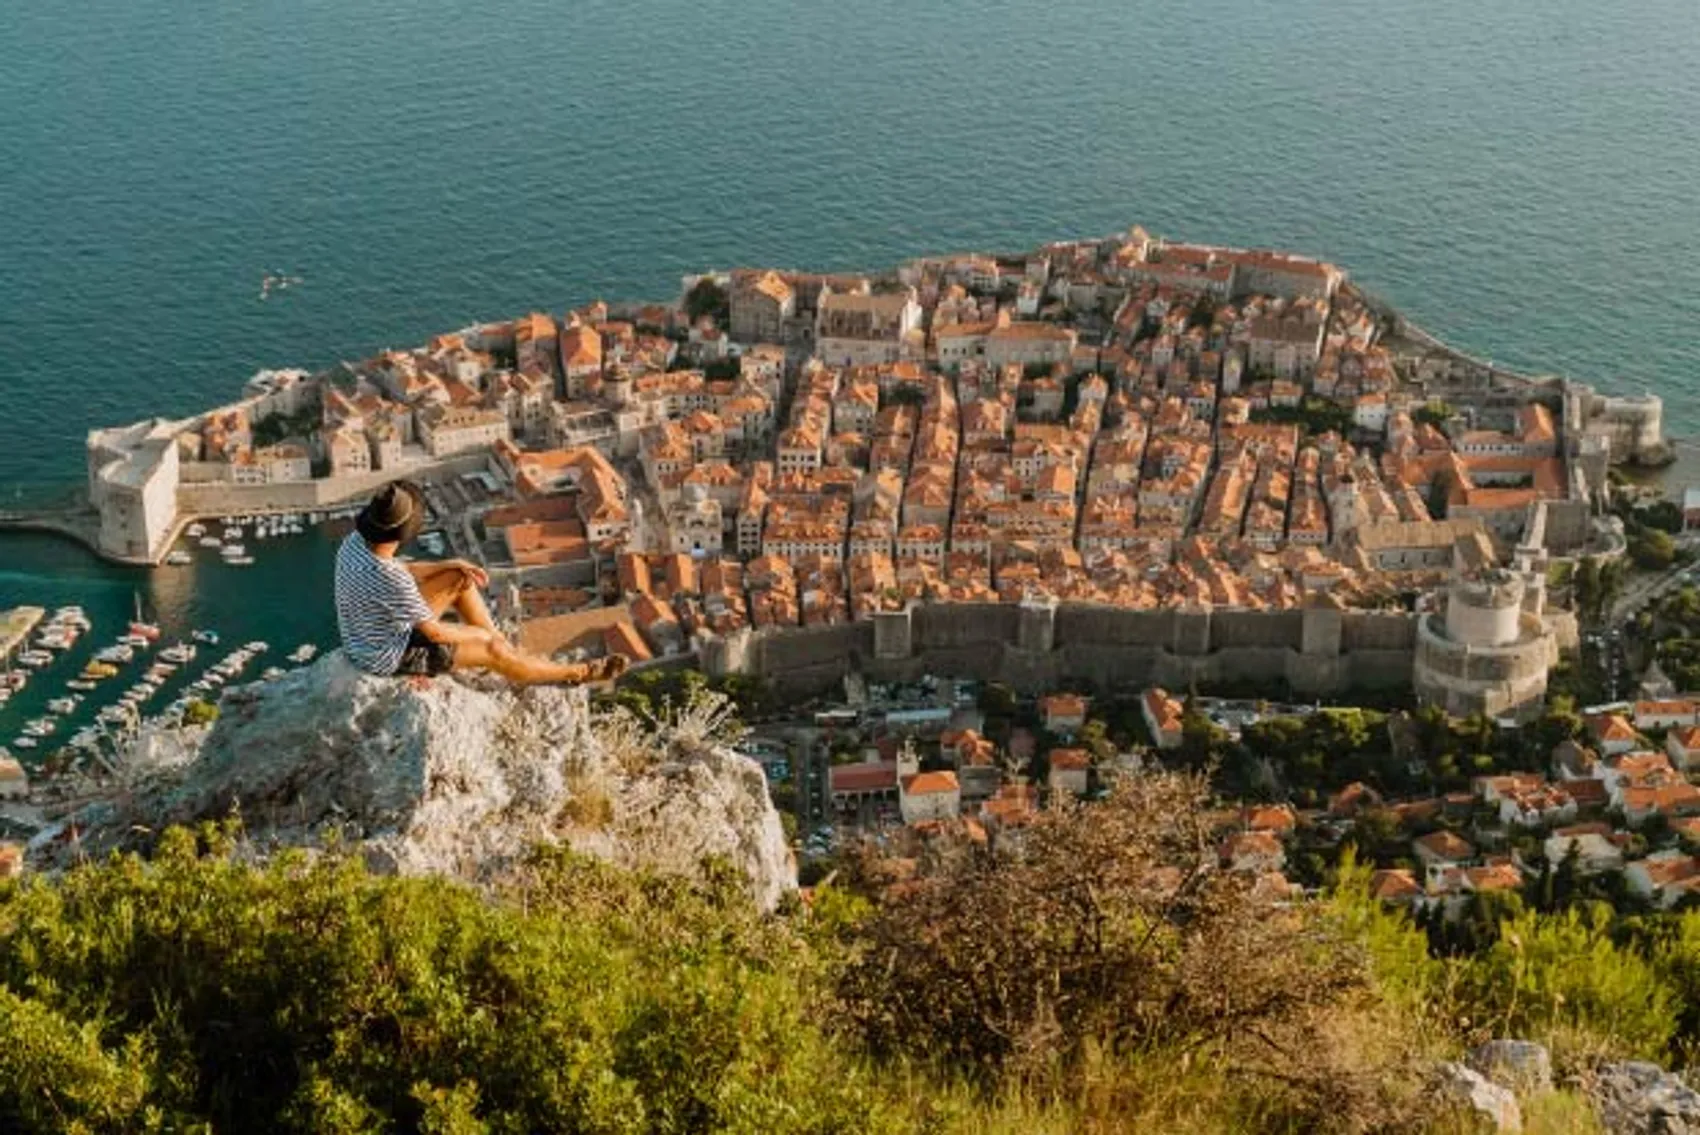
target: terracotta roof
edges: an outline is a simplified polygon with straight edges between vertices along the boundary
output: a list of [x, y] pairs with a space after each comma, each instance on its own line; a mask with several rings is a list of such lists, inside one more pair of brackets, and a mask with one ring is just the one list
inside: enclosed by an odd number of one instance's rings
[[1402, 869], [1376, 870], [1372, 875], [1369, 888], [1371, 896], [1382, 901], [1398, 901], [1419, 898], [1423, 893], [1423, 889], [1417, 882], [1412, 872]]
[[832, 792], [868, 792], [894, 790], [897, 784], [896, 761], [878, 761], [858, 764], [833, 766], [828, 773]]
[[903, 784], [905, 794], [912, 796], [955, 792], [960, 790], [955, 772], [941, 771], [919, 773], [906, 778]]
[[1474, 847], [1467, 841], [1453, 832], [1441, 830], [1419, 838], [1413, 841], [1416, 846], [1439, 858], [1457, 861], [1471, 858], [1475, 853]]

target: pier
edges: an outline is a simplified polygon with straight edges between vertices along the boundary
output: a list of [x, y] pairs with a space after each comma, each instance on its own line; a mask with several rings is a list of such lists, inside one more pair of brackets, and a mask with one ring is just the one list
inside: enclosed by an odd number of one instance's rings
[[0, 664], [9, 664], [18, 650], [26, 644], [29, 635], [47, 614], [42, 607], [24, 606], [0, 612]]

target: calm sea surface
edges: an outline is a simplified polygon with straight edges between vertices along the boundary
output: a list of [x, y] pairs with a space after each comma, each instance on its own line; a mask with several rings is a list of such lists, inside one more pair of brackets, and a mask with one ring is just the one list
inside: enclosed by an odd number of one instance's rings
[[[82, 0], [73, 6], [18, 0], [0, 5], [0, 503], [39, 499], [81, 475], [81, 440], [89, 426], [187, 412], [232, 395], [256, 367], [325, 364], [483, 319], [607, 298], [672, 296], [684, 271], [752, 262], [828, 268], [881, 267], [912, 253], [1012, 247], [1141, 224], [1181, 238], [1292, 248], [1330, 258], [1455, 344], [1516, 366], [1569, 373], [1613, 390], [1661, 392], [1674, 431], [1700, 428], [1700, 10], [1694, 0], [1437, 0], [1393, 5], [1381, 0], [1248, 0], [801, 4], [791, 0], [486, 0]], [[295, 619], [324, 634], [323, 548], [306, 540], [245, 573], [197, 568], [166, 584], [238, 635], [287, 642]], [[118, 607], [155, 576], [111, 570], [49, 541], [0, 538], [0, 601], [85, 601], [110, 589]], [[258, 300], [266, 271], [304, 276], [301, 287]]]

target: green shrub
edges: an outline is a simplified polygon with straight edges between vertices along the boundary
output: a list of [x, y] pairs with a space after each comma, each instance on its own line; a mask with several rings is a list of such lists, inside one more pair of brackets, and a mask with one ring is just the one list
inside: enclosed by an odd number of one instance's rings
[[1674, 1035], [1678, 1005], [1676, 991], [1646, 955], [1612, 940], [1610, 907], [1597, 904], [1544, 916], [1529, 910], [1501, 924], [1496, 941], [1481, 954], [1459, 961], [1459, 1002], [1480, 1035], [1528, 1037], [1579, 1050], [1583, 1054], [1663, 1060]]
[[192, 836], [168, 833], [154, 863], [124, 858], [0, 891], [0, 1129], [10, 1131], [193, 1129], [254, 1132], [485, 1131], [645, 1132], [882, 1130], [894, 1121], [869, 1079], [809, 1018], [810, 955], [788, 932], [742, 908], [731, 886], [703, 889], [639, 878], [561, 858], [541, 862], [499, 902], [450, 881], [371, 877], [351, 858], [287, 854], [260, 868], [239, 861], [222, 835], [198, 851]]

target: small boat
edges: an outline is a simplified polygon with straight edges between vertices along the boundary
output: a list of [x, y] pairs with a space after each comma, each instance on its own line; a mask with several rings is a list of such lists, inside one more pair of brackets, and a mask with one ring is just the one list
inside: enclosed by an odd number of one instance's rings
[[69, 697], [61, 697], [50, 700], [47, 704], [47, 708], [56, 714], [65, 715], [74, 712], [80, 700]]
[[288, 655], [288, 660], [295, 663], [305, 663], [311, 661], [317, 652], [317, 647], [310, 643], [301, 645]]
[[114, 646], [106, 648], [95, 655], [96, 660], [105, 663], [127, 663], [134, 659], [134, 649], [128, 645], [121, 643]]
[[185, 566], [192, 563], [192, 557], [187, 551], [179, 550], [174, 550], [167, 556], [165, 561], [167, 565], [174, 566]]
[[205, 526], [199, 522], [189, 524], [186, 530], [187, 535], [194, 538], [199, 538], [205, 534], [206, 530]]
[[221, 546], [221, 542], [218, 538], [211, 536], [199, 538], [198, 544], [205, 548], [217, 548]]
[[27, 682], [27, 676], [17, 672], [7, 672], [0, 675], [0, 687], [14, 691], [23, 689]]
[[191, 637], [195, 642], [216, 646], [220, 641], [219, 636], [216, 631], [196, 629], [192, 633]]
[[269, 644], [263, 641], [256, 640], [248, 643], [243, 646], [241, 652], [249, 655], [266, 652], [269, 648]]
[[226, 556], [225, 561], [228, 565], [242, 567], [251, 566], [256, 562], [254, 557], [248, 555]]
[[277, 667], [269, 667], [262, 672], [261, 676], [262, 680], [268, 681], [272, 681], [285, 676], [287, 672], [281, 668]]
[[91, 692], [98, 689], [98, 684], [94, 681], [83, 679], [74, 679], [65, 683], [68, 689], [85, 692]]
[[18, 748], [27, 750], [37, 748], [39, 743], [36, 738], [29, 736], [20, 736], [14, 740], [13, 745]]
[[157, 625], [145, 621], [143, 617], [142, 602], [139, 591], [133, 592], [134, 600], [134, 618], [128, 627], [129, 633], [151, 641], [160, 638], [160, 629]]

